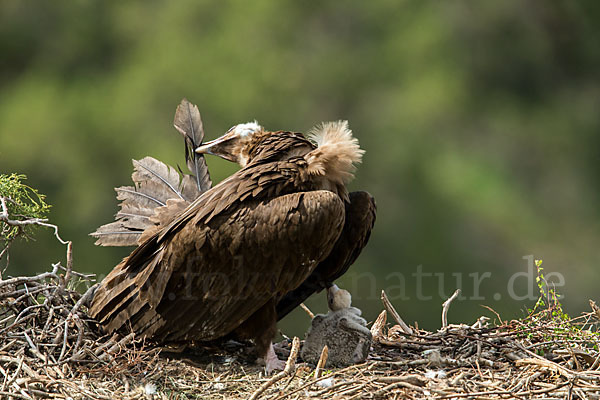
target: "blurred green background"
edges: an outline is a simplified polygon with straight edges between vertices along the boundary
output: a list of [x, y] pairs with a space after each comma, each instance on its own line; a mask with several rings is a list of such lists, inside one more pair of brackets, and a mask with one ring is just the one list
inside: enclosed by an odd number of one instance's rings
[[[185, 96], [200, 107], [208, 140], [221, 134], [234, 124], [256, 119], [265, 127], [305, 132], [320, 121], [347, 119], [367, 153], [350, 188], [369, 190], [378, 200], [378, 221], [368, 246], [340, 284], [354, 292], [354, 302], [371, 321], [382, 308], [378, 295], [385, 288], [404, 319], [430, 329], [438, 328], [442, 301], [460, 286], [465, 298], [452, 305], [449, 321], [472, 323], [480, 314], [491, 314], [479, 305], [490, 305], [506, 319], [522, 315], [535, 293], [525, 255], [543, 259], [546, 272], [552, 272], [569, 312], [584, 311], [588, 298], [597, 298], [599, 270], [600, 124], [600, 4], [596, 0], [567, 2], [525, 1], [251, 1], [162, 1], [112, 2], [63, 0], [49, 2], [0, 0], [0, 173], [26, 173], [30, 185], [41, 190], [53, 206], [50, 220], [60, 226], [62, 237], [74, 241], [75, 268], [84, 272], [107, 273], [129, 250], [95, 247], [88, 233], [112, 218], [118, 207], [112, 187], [130, 183], [131, 159], [150, 155], [173, 165], [184, 165], [182, 140], [171, 126], [176, 105]], [[11, 249], [10, 275], [47, 271], [51, 262], [64, 259], [65, 251], [48, 232], [40, 232], [35, 242], [20, 242]], [[279, 325], [285, 334], [302, 334], [308, 324], [308, 316], [298, 309]], [[208, 159], [213, 181], [217, 182], [237, 169], [223, 160]], [[307, 302], [314, 311], [326, 311], [323, 295]]]

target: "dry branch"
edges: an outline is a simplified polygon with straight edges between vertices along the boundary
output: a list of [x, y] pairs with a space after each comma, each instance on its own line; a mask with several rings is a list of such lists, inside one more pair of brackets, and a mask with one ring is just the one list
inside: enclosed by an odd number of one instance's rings
[[272, 386], [277, 382], [288, 376], [292, 375], [295, 370], [295, 361], [298, 355], [300, 344], [300, 340], [296, 337], [294, 337], [291, 351], [286, 363], [284, 370], [274, 376], [268, 381], [266, 382], [250, 396], [249, 400], [255, 400], [259, 398], [268, 388]]
[[384, 306], [393, 317], [405, 333], [410, 335], [414, 334], [412, 330], [402, 319], [389, 300], [385, 292], [382, 289], [381, 297], [382, 303], [383, 301]]
[[322, 350], [320, 357], [318, 361], [314, 372], [314, 376], [315, 378], [319, 378], [327, 361], [328, 357], [328, 347], [329, 346], [325, 345]]
[[312, 320], [315, 316], [313, 312], [303, 303], [301, 303], [300, 306], [309, 316]]
[[450, 306], [452, 302], [453, 301], [460, 295], [461, 291], [460, 289], [457, 289], [450, 298], [449, 298], [441, 305], [443, 306], [441, 319], [442, 321], [442, 328], [446, 328], [448, 326], [447, 317], [448, 311]]

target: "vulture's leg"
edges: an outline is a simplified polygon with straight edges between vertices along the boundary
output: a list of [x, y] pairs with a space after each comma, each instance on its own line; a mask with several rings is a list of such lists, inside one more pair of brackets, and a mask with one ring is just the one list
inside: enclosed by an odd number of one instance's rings
[[376, 206], [374, 198], [368, 193], [363, 191], [349, 193], [350, 202], [346, 204], [344, 228], [333, 249], [326, 259], [320, 262], [308, 278], [296, 289], [286, 294], [277, 304], [277, 319], [280, 320], [314, 293], [328, 287], [337, 279], [345, 273], [354, 262], [368, 241], [375, 222], [376, 212]]
[[271, 299], [262, 307], [253, 314], [241, 325], [235, 330], [235, 334], [241, 339], [253, 339], [256, 345], [258, 357], [263, 359], [266, 365], [268, 375], [274, 370], [284, 370], [285, 362], [278, 359], [273, 349], [272, 340], [276, 333], [276, 328], [277, 316], [275, 308], [275, 300]]
[[265, 358], [265, 362], [267, 374], [271, 374], [275, 370], [283, 370], [285, 367], [285, 361], [278, 359], [273, 346], [272, 342], [269, 342], [269, 346]]

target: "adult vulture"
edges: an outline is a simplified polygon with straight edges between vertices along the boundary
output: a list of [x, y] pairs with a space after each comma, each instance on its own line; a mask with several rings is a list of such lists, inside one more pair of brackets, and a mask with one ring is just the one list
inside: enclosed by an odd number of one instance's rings
[[[186, 175], [177, 188], [169, 182], [170, 168], [153, 159], [138, 161], [136, 189], [120, 192], [124, 197], [135, 196], [149, 201], [130, 202], [128, 210], [123, 206], [121, 220], [100, 228], [94, 235], [103, 245], [135, 244], [125, 237], [134, 231], [138, 247], [109, 273], [96, 290], [89, 312], [108, 332], [131, 329], [140, 335], [161, 343], [192, 341], [211, 341], [230, 336], [255, 341], [259, 355], [264, 357], [268, 371], [283, 366], [274, 353], [271, 342], [276, 330], [276, 322], [314, 292], [328, 286], [352, 264], [367, 241], [375, 219], [375, 202], [366, 192], [348, 193], [345, 185], [353, 176], [354, 164], [360, 162], [363, 152], [345, 122], [322, 124], [311, 133], [311, 142], [299, 133], [266, 131], [256, 123], [238, 124], [220, 138], [196, 147], [195, 154], [212, 154], [240, 164], [241, 169], [215, 186], [197, 194], [186, 186]], [[150, 196], [157, 174], [176, 195]], [[152, 174], [152, 160], [162, 164], [166, 170]], [[145, 230], [126, 229], [128, 222]], [[194, 157], [186, 152], [189, 166]], [[140, 182], [150, 182], [144, 191]]]

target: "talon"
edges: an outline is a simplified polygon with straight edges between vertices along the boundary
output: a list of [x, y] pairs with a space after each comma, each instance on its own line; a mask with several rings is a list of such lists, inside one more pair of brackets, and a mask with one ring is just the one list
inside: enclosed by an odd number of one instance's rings
[[274, 370], [283, 370], [285, 367], [285, 361], [279, 360], [274, 350], [272, 342], [271, 343], [265, 357], [266, 371], [269, 376]]

